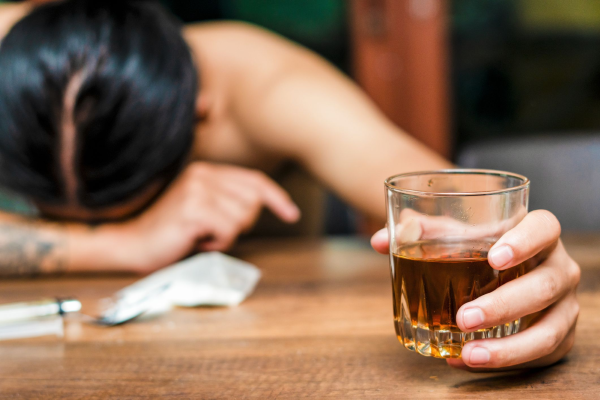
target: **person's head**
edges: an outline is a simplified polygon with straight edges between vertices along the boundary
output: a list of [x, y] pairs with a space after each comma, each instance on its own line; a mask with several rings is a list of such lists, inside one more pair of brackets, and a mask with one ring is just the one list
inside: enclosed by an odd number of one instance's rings
[[101, 218], [124, 213], [111, 211], [119, 208], [132, 211], [148, 201], [174, 178], [183, 166], [192, 145], [195, 103], [197, 92], [197, 75], [189, 49], [181, 35], [180, 28], [159, 5], [151, 1], [64, 0], [39, 7], [15, 25], [0, 44], [0, 185], [29, 198], [41, 208], [57, 214]]

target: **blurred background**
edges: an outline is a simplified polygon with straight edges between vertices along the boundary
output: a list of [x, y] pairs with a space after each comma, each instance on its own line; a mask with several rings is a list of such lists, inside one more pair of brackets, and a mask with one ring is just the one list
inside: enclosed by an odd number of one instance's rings
[[[274, 31], [317, 52], [358, 82], [389, 117], [412, 135], [462, 166], [508, 170], [526, 175], [532, 180], [530, 209], [545, 208], [555, 213], [567, 231], [600, 230], [600, 209], [596, 202], [600, 197], [600, 30], [600, 0], [216, 0], [162, 0], [165, 6], [186, 23], [228, 19], [247, 21]], [[313, 234], [348, 234], [372, 231], [376, 226], [301, 175], [288, 171], [291, 193], [313, 211], [305, 226], [297, 228]], [[264, 234], [276, 232], [267, 222]]]

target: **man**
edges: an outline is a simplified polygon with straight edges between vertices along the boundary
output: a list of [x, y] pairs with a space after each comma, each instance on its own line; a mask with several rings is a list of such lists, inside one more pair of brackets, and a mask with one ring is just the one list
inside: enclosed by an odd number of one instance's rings
[[[30, 199], [40, 211], [40, 219], [30, 219], [5, 213], [0, 215], [0, 270], [6, 275], [76, 271], [123, 270], [149, 272], [178, 260], [194, 251], [227, 250], [239, 234], [251, 228], [263, 206], [288, 223], [296, 221], [301, 215], [287, 193], [266, 176], [287, 160], [294, 160], [356, 208], [384, 222], [382, 180], [397, 172], [446, 168], [452, 166], [390, 123], [355, 85], [314, 54], [260, 29], [237, 23], [216, 23], [188, 26], [182, 31], [152, 2], [133, 1], [114, 2], [67, 0], [31, 10], [24, 4], [0, 10], [1, 31], [8, 31], [0, 48], [0, 184]], [[574, 294], [580, 271], [559, 242], [560, 226], [552, 214], [536, 210], [500, 239], [488, 256], [493, 267], [504, 270], [539, 254], [540, 265], [531, 273], [459, 309], [457, 321], [463, 331], [492, 326], [546, 309], [541, 320], [519, 335], [498, 340], [470, 342], [463, 351], [463, 361], [450, 361], [456, 365], [488, 368], [547, 365], [561, 358], [572, 346], [578, 307]], [[387, 252], [387, 237], [384, 230], [372, 238], [376, 251]], [[514, 293], [532, 293], [527, 298]]]

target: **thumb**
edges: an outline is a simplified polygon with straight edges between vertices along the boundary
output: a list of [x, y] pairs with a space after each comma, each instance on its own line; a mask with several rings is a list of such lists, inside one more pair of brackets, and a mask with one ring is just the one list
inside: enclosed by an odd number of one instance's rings
[[389, 251], [389, 246], [388, 233], [387, 228], [383, 228], [374, 234], [371, 239], [371, 244], [374, 250], [382, 254], [387, 254]]

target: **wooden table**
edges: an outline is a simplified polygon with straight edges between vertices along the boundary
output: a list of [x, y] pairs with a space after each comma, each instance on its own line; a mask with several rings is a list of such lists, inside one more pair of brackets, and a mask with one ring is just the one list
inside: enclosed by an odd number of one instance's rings
[[[550, 368], [520, 372], [475, 374], [449, 368], [444, 361], [421, 356], [406, 350], [398, 343], [393, 329], [391, 291], [387, 257], [373, 253], [366, 243], [356, 240], [294, 241], [271, 241], [248, 243], [239, 247], [235, 254], [260, 266], [264, 275], [255, 293], [237, 308], [178, 309], [156, 318], [111, 328], [103, 328], [68, 321], [64, 339], [44, 338], [0, 342], [0, 397], [21, 398], [146, 398], [151, 397], [190, 398], [431, 398], [555, 399], [592, 398], [600, 395], [600, 275], [600, 237], [567, 237], [568, 249], [584, 268], [579, 292], [581, 311], [575, 347], [566, 360]], [[0, 302], [5, 302], [59, 295], [76, 295], [87, 306], [132, 282], [135, 277], [69, 277], [0, 283]]]

